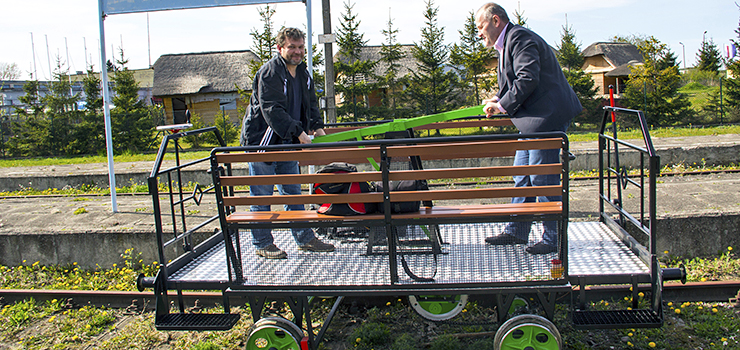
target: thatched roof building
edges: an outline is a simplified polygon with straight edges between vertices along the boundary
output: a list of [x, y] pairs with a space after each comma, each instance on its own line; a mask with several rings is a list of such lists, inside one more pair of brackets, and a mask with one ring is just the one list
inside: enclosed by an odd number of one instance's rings
[[154, 96], [186, 95], [200, 93], [219, 92], [228, 92], [235, 91], [235, 84], [242, 88], [250, 88], [253, 77], [249, 76], [249, 63], [259, 58], [249, 50], [229, 51], [162, 55], [154, 64]]
[[214, 119], [216, 114], [221, 111], [233, 117], [232, 121], [236, 121], [241, 116], [237, 116], [238, 106], [243, 104], [237, 91], [237, 87], [250, 90], [253, 78], [249, 73], [250, 62], [259, 60], [255, 54], [247, 50], [237, 51], [208, 52], [180, 54], [169, 54], [161, 56], [154, 64], [153, 95], [163, 101], [167, 123], [172, 123], [183, 118], [187, 109], [201, 117], [206, 124], [210, 124]]
[[636, 46], [630, 43], [618, 42], [597, 42], [588, 46], [582, 53], [585, 58], [583, 68], [584, 72], [590, 73], [597, 86], [599, 87], [602, 94], [608, 94], [608, 85], [614, 85], [617, 89], [617, 93], [623, 91], [624, 84], [628, 78], [631, 70], [630, 67], [642, 63], [643, 59], [641, 54]]

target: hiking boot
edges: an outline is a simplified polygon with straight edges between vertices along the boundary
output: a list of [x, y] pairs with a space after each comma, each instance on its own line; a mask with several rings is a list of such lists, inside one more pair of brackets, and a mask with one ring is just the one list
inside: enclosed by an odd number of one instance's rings
[[273, 244], [272, 244], [264, 248], [256, 249], [256, 255], [264, 257], [268, 259], [283, 259], [287, 258], [287, 254]]
[[299, 249], [306, 251], [319, 252], [330, 252], [335, 250], [334, 245], [327, 243], [321, 242], [318, 238], [314, 237], [312, 240], [305, 244], [299, 246]]

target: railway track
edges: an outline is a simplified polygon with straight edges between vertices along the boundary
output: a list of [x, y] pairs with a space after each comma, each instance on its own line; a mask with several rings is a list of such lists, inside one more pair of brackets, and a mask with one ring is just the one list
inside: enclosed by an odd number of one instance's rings
[[[154, 307], [152, 292], [119, 291], [44, 290], [36, 290], [0, 289], [0, 306], [4, 304], [10, 304], [30, 298], [40, 301], [62, 300], [68, 303], [71, 307], [89, 305], [116, 308], [135, 308], [140, 310], [144, 308], [150, 309]], [[685, 284], [675, 283], [664, 283], [663, 300], [677, 302], [694, 302], [698, 301], [711, 302], [726, 302], [731, 298], [737, 297], [740, 292], [740, 280], [727, 281], [691, 282]], [[617, 285], [613, 286], [599, 286], [587, 287], [590, 299], [595, 301], [602, 300], [619, 299], [631, 295], [630, 286], [626, 285]], [[196, 305], [196, 299], [200, 307], [209, 307], [222, 303], [223, 298], [220, 292], [183, 292], [183, 302], [190, 308]], [[388, 300], [396, 298], [384, 296], [379, 297], [346, 298], [345, 303], [355, 303], [375, 306], [384, 305]], [[246, 297], [233, 296], [230, 299], [231, 305], [245, 305], [248, 301]], [[485, 300], [484, 296], [471, 296], [471, 300]], [[565, 303], [569, 302], [569, 298], [564, 295], [559, 300]], [[176, 300], [176, 295], [170, 295], [171, 300]], [[645, 285], [644, 290], [649, 292], [649, 286]], [[574, 286], [574, 292], [579, 289]]]

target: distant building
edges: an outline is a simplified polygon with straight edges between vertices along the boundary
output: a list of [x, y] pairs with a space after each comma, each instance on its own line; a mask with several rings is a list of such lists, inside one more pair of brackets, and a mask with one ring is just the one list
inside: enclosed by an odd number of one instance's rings
[[169, 54], [160, 56], [154, 64], [153, 95], [155, 99], [162, 99], [165, 111], [165, 119], [167, 124], [174, 124], [175, 119], [180, 120], [184, 117], [186, 109], [192, 114], [199, 114], [205, 124], [213, 124], [216, 114], [221, 111], [233, 118], [232, 122], [241, 120], [241, 115], [238, 115], [238, 107], [243, 105], [247, 102], [242, 101], [236, 87], [250, 91], [253, 77], [249, 76], [249, 63], [258, 60], [257, 56], [249, 50], [238, 51], [211, 52], [178, 54]]
[[597, 42], [588, 46], [582, 53], [585, 59], [583, 66], [583, 71], [590, 74], [596, 86], [602, 96], [608, 96], [609, 92], [609, 85], [614, 85], [616, 94], [621, 94], [624, 90], [630, 74], [632, 66], [638, 65], [643, 63], [642, 56], [636, 46], [629, 43], [617, 42]]

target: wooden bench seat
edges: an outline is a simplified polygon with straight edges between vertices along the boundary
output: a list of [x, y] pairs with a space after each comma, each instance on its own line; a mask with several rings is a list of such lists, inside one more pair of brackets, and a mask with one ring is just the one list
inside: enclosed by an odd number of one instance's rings
[[[392, 214], [392, 219], [434, 219], [465, 218], [499, 216], [534, 215], [557, 215], [562, 213], [562, 202], [540, 202], [536, 203], [477, 205], [423, 207], [417, 212]], [[256, 212], [241, 211], [232, 213], [225, 218], [228, 223], [271, 222], [276, 223], [280, 222], [307, 221], [311, 222], [332, 221], [358, 221], [383, 220], [386, 215], [378, 213], [350, 216], [340, 216], [320, 214], [314, 211], [278, 211]]]

